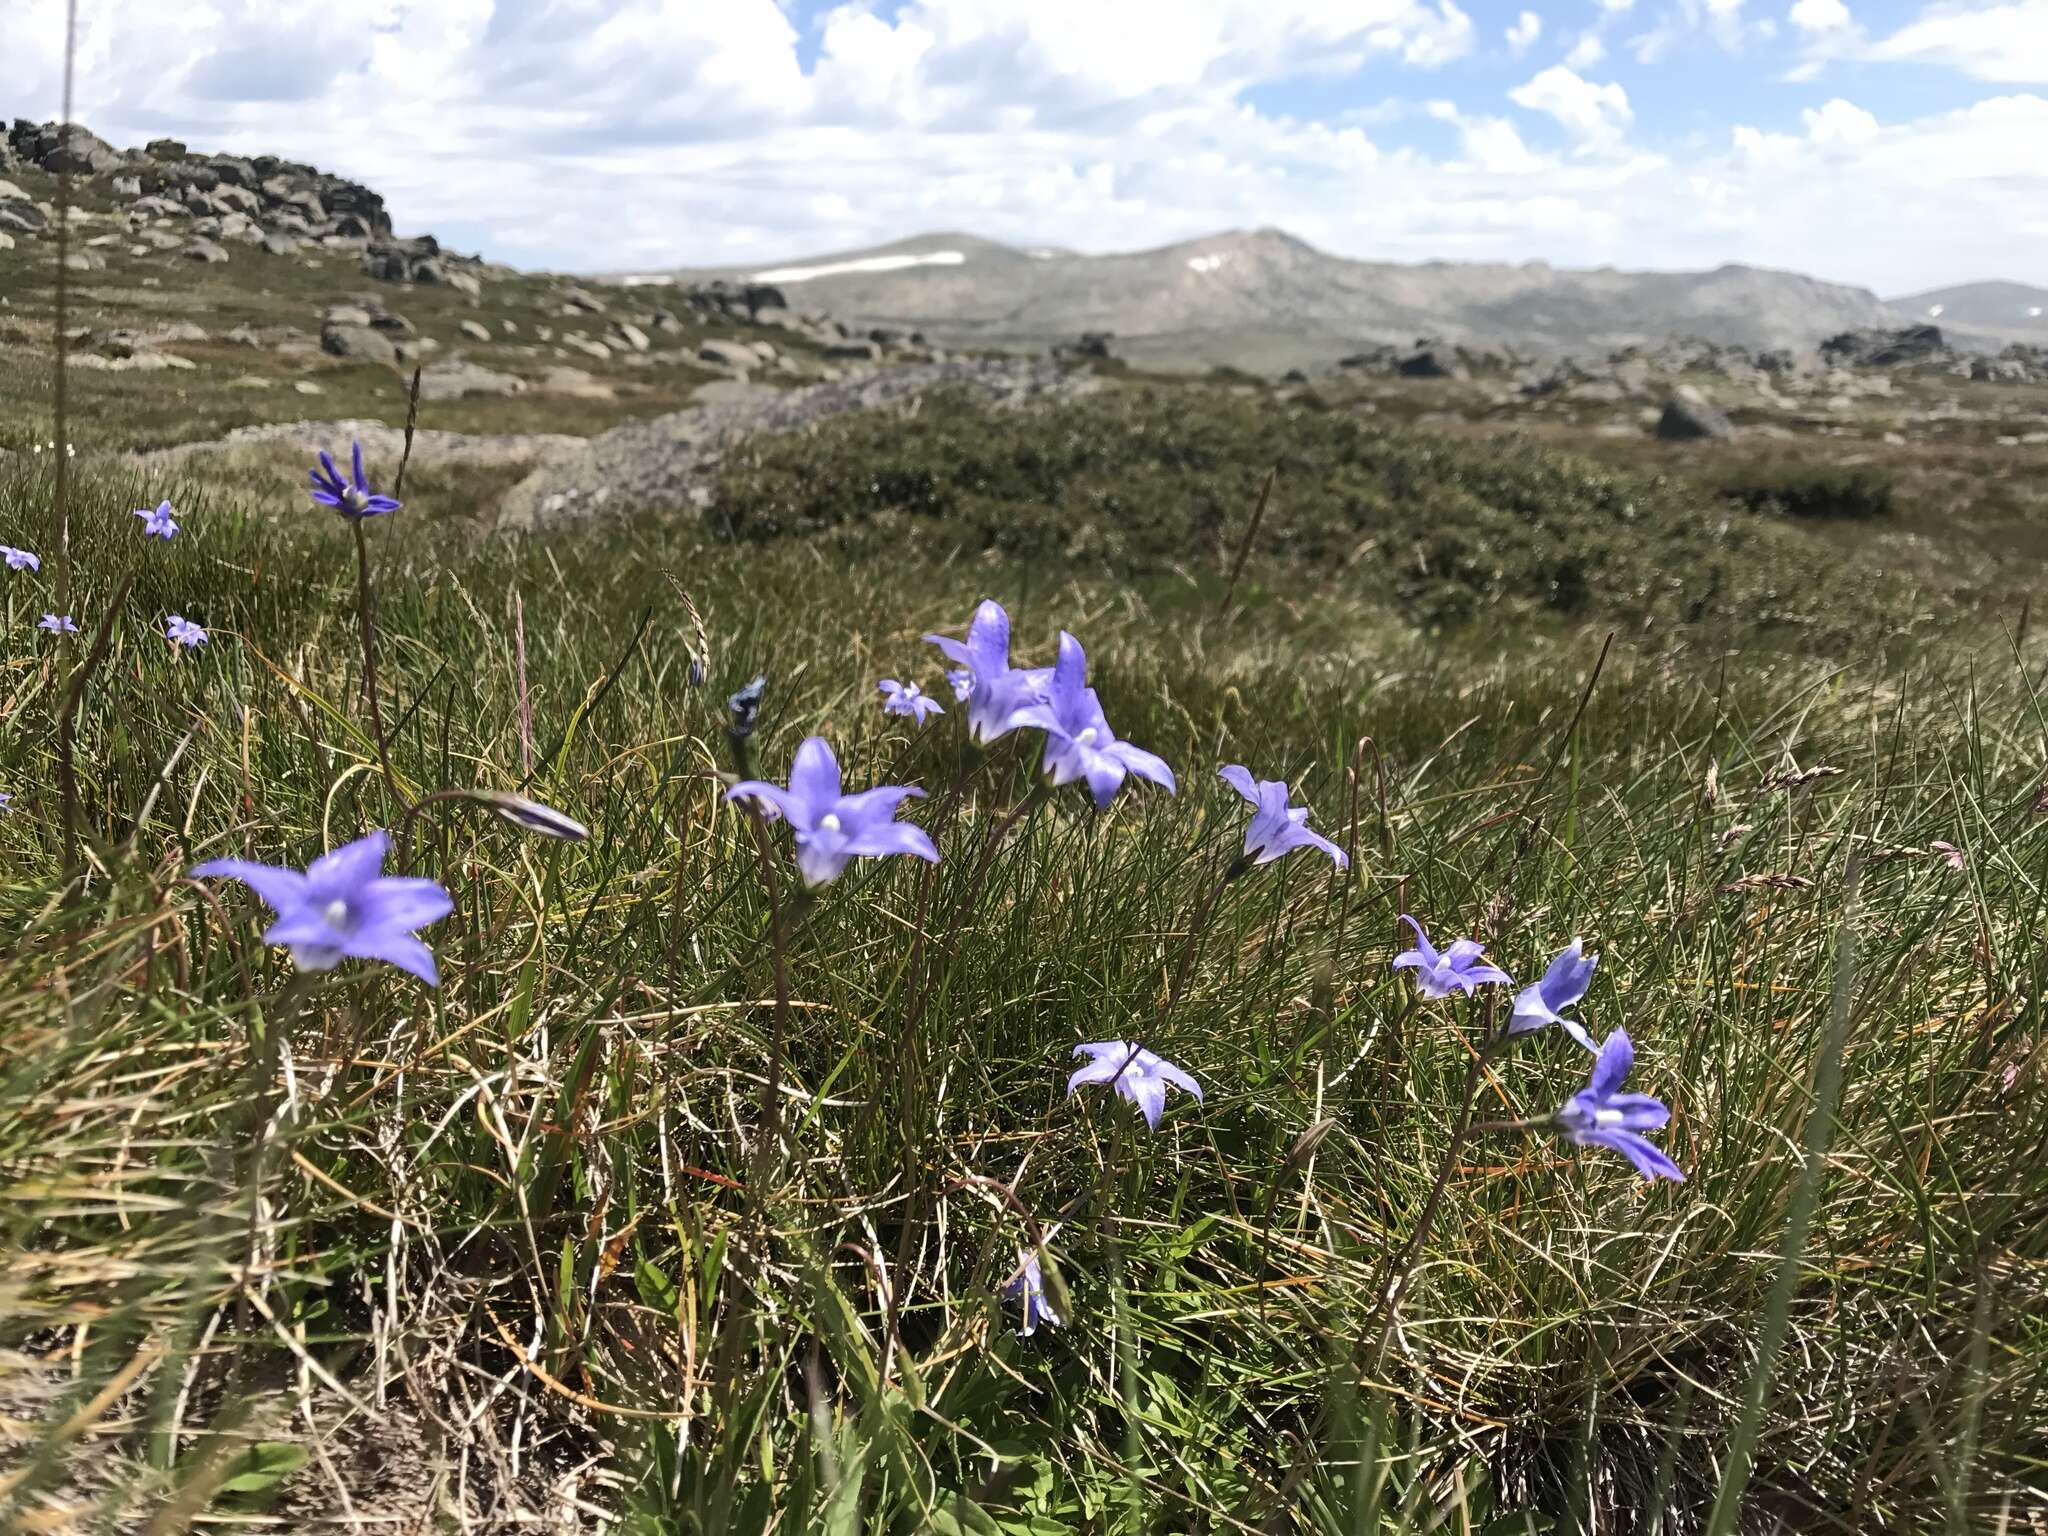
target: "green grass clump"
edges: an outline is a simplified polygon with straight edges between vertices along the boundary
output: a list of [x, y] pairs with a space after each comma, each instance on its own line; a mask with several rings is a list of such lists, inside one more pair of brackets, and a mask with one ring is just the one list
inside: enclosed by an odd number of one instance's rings
[[1889, 517], [1893, 511], [1894, 477], [1877, 466], [1820, 465], [1816, 466], [1765, 465], [1752, 467], [1728, 475], [1718, 484], [1718, 493], [1755, 511], [1775, 511], [1792, 517], [1867, 520]]
[[1656, 631], [1681, 624], [1834, 647], [1872, 636], [1909, 609], [1878, 568], [1821, 547], [1794, 530], [1730, 517], [1716, 498], [1682, 482], [1615, 473], [1522, 440], [1461, 441], [1378, 427], [1353, 415], [1204, 388], [1120, 388], [1044, 411], [1013, 412], [957, 396], [932, 396], [911, 416], [851, 415], [743, 450], [728, 463], [709, 522], [732, 537], [752, 541], [831, 534], [835, 547], [865, 554], [903, 543], [1082, 568], [1117, 581], [1222, 569], [1243, 535], [1266, 473], [1278, 467], [1278, 490], [1256, 541], [1293, 588], [1371, 597], [1424, 624], [1604, 616]]
[[[295, 862], [401, 816], [365, 729], [350, 542], [337, 520], [91, 474], [74, 486], [76, 643], [32, 635], [54, 571], [1, 585], [0, 825], [1, 1410], [24, 1431], [2, 1519], [61, 1505], [113, 1524], [372, 1519], [412, 1498], [445, 1528], [611, 1519], [628, 1532], [1701, 1530], [1753, 1383], [1760, 1385], [1742, 1529], [1987, 1531], [2038, 1501], [2048, 1341], [2048, 1098], [2042, 1091], [2038, 647], [1821, 660], [1675, 623], [1674, 572], [1721, 570], [1723, 619], [1851, 602], [1863, 577], [1810, 571], [1770, 528], [1706, 529], [1692, 501], [1515, 444], [1470, 448], [1211, 398], [1132, 395], [1037, 415], [982, 415], [947, 402], [754, 448], [712, 521], [646, 519], [484, 544], [437, 519], [435, 467], [414, 466], [403, 513], [371, 524], [393, 761], [404, 791], [519, 787], [590, 825], [588, 845], [539, 845], [463, 807], [431, 806], [415, 824], [411, 867], [449, 886], [438, 990], [355, 965], [297, 984], [244, 891], [181, 880], [194, 860], [231, 853]], [[1383, 1352], [1377, 1299], [1442, 1161], [1482, 1013], [1412, 1001], [1389, 964], [1409, 910], [1528, 978], [1575, 933], [1602, 955], [1583, 1018], [1638, 1042], [1635, 1087], [1667, 1099], [1684, 1185], [1647, 1188], [1616, 1158], [1495, 1132], [1458, 1155]], [[1134, 791], [1100, 814], [1068, 791], [1018, 815], [1036, 766], [1025, 742], [965, 756], [958, 709], [916, 734], [875, 708], [880, 675], [944, 686], [925, 631], [957, 631], [982, 595], [1011, 605], [1020, 660], [1048, 661], [1059, 628], [1083, 637], [1109, 718], [1180, 771], [1179, 796]], [[919, 782], [944, 863], [861, 866], [763, 942], [791, 869], [724, 801], [723, 697], [759, 672], [770, 680], [752, 765], [778, 779], [805, 734], [831, 738], [852, 783]], [[1199, 931], [1191, 920], [1240, 846], [1244, 808], [1213, 776], [1229, 760], [1286, 780], [1354, 860], [1347, 878], [1304, 854], [1233, 882]], [[1137, 1036], [1205, 1083], [1150, 1136], [1109, 1099], [1062, 1096], [1074, 1042]], [[1481, 1118], [1542, 1116], [1584, 1082], [1584, 1056], [1551, 1030], [1487, 1071]], [[53, 729], [74, 662], [132, 577], [78, 715], [81, 867], [63, 868]], [[1020, 1341], [992, 1293], [1037, 1225], [1065, 1290], [1067, 1326]], [[1661, 618], [1619, 642], [1588, 697], [1600, 632], [1524, 623], [1565, 552], [1584, 559], [1585, 611]], [[33, 465], [0, 484], [0, 540], [48, 550], [49, 481]], [[1237, 615], [1212, 600], [1265, 468], [1282, 476]], [[187, 531], [149, 546], [127, 513], [167, 489]], [[159, 637], [171, 608], [212, 629], [205, 652], [176, 659]], [[1441, 583], [1490, 623], [1421, 633]], [[708, 678], [694, 687], [686, 587], [706, 621]], [[1810, 1166], [1810, 1235], [1779, 1262]], [[1782, 1368], [1760, 1378], [1756, 1343], [1778, 1329]]]

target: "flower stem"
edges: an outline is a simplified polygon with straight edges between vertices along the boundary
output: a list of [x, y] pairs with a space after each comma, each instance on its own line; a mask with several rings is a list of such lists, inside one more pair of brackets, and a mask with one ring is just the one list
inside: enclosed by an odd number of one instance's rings
[[1464, 1145], [1474, 1131], [1473, 1115], [1479, 1088], [1487, 1063], [1509, 1036], [1492, 1034], [1489, 999], [1486, 1042], [1474, 1054], [1466, 1072], [1455, 1123], [1421, 1213], [1406, 1242], [1389, 1263], [1382, 1282], [1385, 1297], [1378, 1305], [1380, 1329], [1367, 1369], [1376, 1371], [1385, 1357], [1400, 1299], [1437, 1218], [1448, 1183]]
[[358, 607], [364, 655], [364, 681], [370, 719], [381, 771], [391, 794], [401, 808], [409, 808], [409, 801], [400, 787], [390, 756], [387, 736], [382, 715], [377, 657], [375, 604], [363, 518], [353, 517], [349, 519], [353, 534], [357, 557], [358, 587]]
[[1210, 923], [1213, 919], [1223, 893], [1229, 884], [1249, 867], [1247, 859], [1239, 858], [1228, 866], [1220, 877], [1198, 902], [1190, 917], [1187, 937], [1184, 941], [1176, 970], [1153, 1025], [1155, 1042], [1182, 995]]

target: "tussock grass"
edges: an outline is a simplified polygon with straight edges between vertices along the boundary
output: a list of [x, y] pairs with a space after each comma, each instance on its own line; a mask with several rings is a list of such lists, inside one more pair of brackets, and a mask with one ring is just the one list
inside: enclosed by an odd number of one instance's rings
[[[372, 525], [394, 761], [407, 790], [522, 787], [594, 828], [588, 846], [538, 845], [466, 808], [429, 807], [411, 861], [450, 887], [438, 991], [355, 966], [295, 983], [245, 894], [178, 878], [199, 857], [293, 859], [398, 819], [364, 729], [347, 530], [173, 487], [187, 534], [146, 548], [126, 515], [141, 488], [88, 476], [75, 508], [80, 625], [130, 576], [133, 591], [80, 715], [84, 874], [61, 870], [50, 728], [71, 650], [29, 638], [42, 587], [6, 581], [0, 840], [0, 1195], [11, 1520], [191, 1523], [205, 1513], [305, 1524], [400, 1507], [480, 1531], [529, 1517], [636, 1531], [1703, 1530], [1773, 1328], [1785, 1346], [1758, 1399], [1742, 1530], [2011, 1530], [2040, 1509], [2048, 1215], [2037, 670], [1999, 644], [1817, 661], [1669, 621], [1621, 642], [1577, 718], [1600, 636], [1551, 621], [1416, 632], [1378, 586], [1328, 582], [1300, 601], [1294, 549], [1255, 553], [1240, 614], [1212, 612], [1219, 534], [1273, 453], [1169, 465], [1174, 435], [1141, 404], [1017, 419], [1015, 440], [973, 440], [942, 411], [769, 445], [727, 490], [725, 537], [651, 519], [484, 546], [435, 520], [433, 465], [417, 465], [406, 512]], [[1603, 956], [1584, 1015], [1600, 1034], [1626, 1024], [1688, 1183], [1646, 1189], [1618, 1159], [1495, 1134], [1460, 1159], [1382, 1355], [1375, 1299], [1441, 1158], [1480, 1012], [1411, 1002], [1387, 968], [1406, 909], [1529, 977], [1575, 933]], [[1111, 720], [1182, 773], [1178, 798], [1136, 791], [1102, 815], [1063, 794], [993, 838], [1032, 783], [1018, 747], [964, 757], [957, 713], [913, 736], [875, 709], [877, 676], [940, 677], [921, 632], [959, 629], [981, 595], [1010, 604], [1024, 656], [1047, 659], [1058, 627], [1082, 635]], [[781, 1151], [763, 1141], [762, 1095], [779, 1012], [766, 889], [747, 824], [722, 803], [723, 697], [759, 671], [770, 683], [753, 763], [778, 778], [802, 735], [827, 734], [855, 783], [921, 781], [945, 863], [862, 866], [801, 911], [788, 952]], [[1530, 450], [1458, 450], [1291, 417], [1269, 426], [1336, 488], [1403, 463], [1444, 536], [1488, 543], [1518, 474], [1538, 500], [1576, 473]], [[1189, 917], [1239, 845], [1242, 807], [1213, 777], [1226, 760], [1287, 779], [1355, 859], [1348, 880], [1299, 856], [1232, 884], [1199, 934]], [[1073, 1042], [1137, 1036], [1205, 1083], [1150, 1136], [1111, 1100], [1061, 1095]], [[1486, 1118], [1544, 1114], [1583, 1083], [1584, 1056], [1546, 1031], [1487, 1072]], [[1021, 1341], [992, 1295], [1038, 1226], [1069, 1323]], [[867, 479], [889, 455], [959, 468], [932, 492], [942, 537]], [[1158, 461], [1114, 500], [1086, 479], [1097, 436], [1145, 429]], [[36, 543], [49, 490], [31, 466], [0, 488], [0, 538]], [[1031, 497], [1089, 550], [1011, 547], [1002, 519]], [[1780, 1262], [1808, 1143], [1818, 1151], [1810, 1233]], [[960, 487], [1057, 440], [1065, 466], [1012, 464], [1029, 495]], [[204, 654], [175, 660], [158, 636], [170, 608], [214, 631]], [[1772, 532], [1748, 530], [1742, 580], [1785, 582]], [[682, 586], [708, 620], [709, 679], [692, 688]], [[1170, 527], [1164, 508], [1209, 477], [1215, 525]], [[1685, 546], [1616, 535], [1608, 560], [1678, 560]], [[521, 741], [515, 610], [535, 723]], [[1190, 982], [1162, 1020], [1172, 973], [1192, 940]], [[1274, 540], [1328, 536], [1281, 517]]]

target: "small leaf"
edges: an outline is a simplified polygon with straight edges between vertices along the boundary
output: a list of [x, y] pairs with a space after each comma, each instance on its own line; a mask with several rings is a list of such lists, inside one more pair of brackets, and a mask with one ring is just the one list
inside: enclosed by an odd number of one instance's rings
[[290, 1443], [265, 1441], [252, 1445], [234, 1463], [235, 1470], [220, 1486], [223, 1493], [256, 1493], [272, 1488], [303, 1466], [310, 1456], [304, 1448]]

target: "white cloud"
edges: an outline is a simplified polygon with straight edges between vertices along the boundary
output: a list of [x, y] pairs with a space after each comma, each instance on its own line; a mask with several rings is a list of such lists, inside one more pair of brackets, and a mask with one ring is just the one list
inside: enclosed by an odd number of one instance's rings
[[1595, 85], [1564, 65], [1551, 66], [1508, 93], [1510, 100], [1523, 108], [1551, 116], [1583, 144], [1604, 144], [1616, 141], [1634, 117], [1625, 90], [1617, 83]]
[[1526, 52], [1541, 37], [1543, 26], [1541, 16], [1532, 11], [1523, 10], [1513, 25], [1506, 29], [1505, 38], [1510, 50], [1518, 56]]
[[1878, 136], [1880, 129], [1877, 119], [1869, 112], [1841, 98], [1833, 98], [1818, 109], [1807, 109], [1802, 112], [1802, 120], [1810, 140], [1817, 144], [1857, 145], [1866, 143]]
[[[1026, 247], [1137, 248], [1236, 226], [1281, 225], [1326, 248], [1360, 256], [1702, 269], [1729, 260], [1812, 271], [1900, 293], [2001, 270], [2019, 278], [2048, 269], [2048, 97], [2017, 92], [1913, 120], [1873, 96], [1819, 104], [1797, 129], [1723, 128], [1716, 142], [1641, 143], [1624, 86], [1587, 77], [1599, 60], [1582, 37], [1564, 64], [1536, 72], [1493, 114], [1451, 101], [1466, 77], [1424, 71], [1478, 45], [1470, 16], [1442, 0], [906, 0], [892, 9], [860, 0], [825, 0], [807, 34], [772, 0], [109, 0], [82, 5], [79, 117], [121, 145], [169, 133], [201, 147], [287, 154], [363, 180], [386, 194], [398, 223], [519, 264], [618, 270], [694, 263], [770, 268], [936, 229], [965, 229]], [[0, 45], [13, 113], [54, 116], [63, 0], [0, 0]], [[1323, 122], [1252, 106], [1249, 88], [1370, 66], [1381, 101]], [[1967, 33], [1906, 30], [1884, 41], [1902, 57], [1955, 61]], [[1441, 145], [1405, 147], [1418, 109], [1449, 127]]]
[[1788, 14], [1789, 21], [1799, 32], [1811, 34], [1839, 31], [1851, 26], [1851, 14], [1842, 0], [1795, 0]]
[[1874, 61], [1907, 61], [1945, 65], [1977, 79], [2007, 83], [2048, 83], [2048, 0], [2016, 0], [2007, 3], [1969, 8], [1953, 5], [1931, 6], [1919, 19], [1867, 48], [1863, 56]]
[[1606, 56], [1605, 44], [1597, 33], [1589, 31], [1580, 36], [1562, 62], [1575, 72], [1582, 72], [1599, 64]]
[[1601, 8], [1604, 12], [1615, 14], [1625, 13], [1632, 9], [1636, 0], [1599, 0]]

